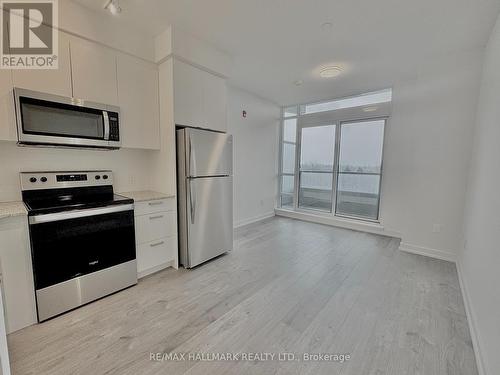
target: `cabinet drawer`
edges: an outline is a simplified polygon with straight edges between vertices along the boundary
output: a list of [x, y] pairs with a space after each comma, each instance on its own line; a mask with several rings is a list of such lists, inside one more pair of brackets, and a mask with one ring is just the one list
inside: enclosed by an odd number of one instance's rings
[[170, 237], [139, 245], [137, 248], [137, 268], [139, 276], [141, 277], [146, 275], [148, 270], [152, 270], [152, 272], [156, 272], [165, 264], [173, 260], [177, 246], [177, 237]]
[[154, 200], [142, 202], [135, 203], [135, 215], [137, 216], [166, 211], [176, 211], [176, 198], [165, 198], [167, 199]]
[[136, 243], [140, 244], [166, 237], [172, 236], [176, 234], [176, 214], [173, 210], [169, 212], [160, 212], [147, 215], [138, 216], [135, 218], [136, 234]]

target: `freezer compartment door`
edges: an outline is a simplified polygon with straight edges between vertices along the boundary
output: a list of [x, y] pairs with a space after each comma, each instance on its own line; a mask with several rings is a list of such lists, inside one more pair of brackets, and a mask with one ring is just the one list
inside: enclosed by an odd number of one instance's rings
[[232, 136], [226, 134], [194, 129], [186, 129], [186, 139], [187, 177], [194, 177], [217, 176], [227, 176], [232, 175]]
[[233, 200], [232, 181], [232, 177], [216, 177], [210, 178], [189, 179], [187, 193], [187, 237], [187, 259], [183, 260], [183, 265], [187, 268], [191, 268], [217, 256], [233, 249], [233, 219], [232, 204]]

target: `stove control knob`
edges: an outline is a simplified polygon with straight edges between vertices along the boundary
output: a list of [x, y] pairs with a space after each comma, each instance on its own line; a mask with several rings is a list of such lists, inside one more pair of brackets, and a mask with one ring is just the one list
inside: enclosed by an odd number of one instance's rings
[[37, 180], [37, 178], [33, 177], [32, 177], [28, 180], [32, 183], [35, 183]]
[[47, 182], [47, 177], [41, 177], [40, 181], [44, 183]]
[[103, 175], [103, 179], [107, 180], [108, 179], [108, 175]]
[[95, 178], [96, 180], [100, 180], [101, 176], [100, 175], [96, 175]]

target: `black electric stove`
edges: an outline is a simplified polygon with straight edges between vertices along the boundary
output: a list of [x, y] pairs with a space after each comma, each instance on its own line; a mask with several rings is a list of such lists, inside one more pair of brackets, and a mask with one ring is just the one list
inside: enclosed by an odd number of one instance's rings
[[113, 193], [113, 175], [111, 171], [86, 171], [84, 172], [43, 172], [21, 173], [21, 183], [23, 200], [28, 210], [31, 248], [37, 304], [38, 320], [42, 321], [137, 283], [134, 213], [134, 200]]

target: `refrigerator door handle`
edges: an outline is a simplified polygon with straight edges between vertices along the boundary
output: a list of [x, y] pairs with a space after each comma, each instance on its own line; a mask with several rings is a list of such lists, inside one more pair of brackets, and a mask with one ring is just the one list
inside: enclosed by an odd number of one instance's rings
[[188, 175], [189, 177], [193, 177], [197, 176], [196, 167], [196, 155], [195, 151], [192, 146], [192, 143], [191, 136], [188, 132], [189, 140], [189, 170]]
[[192, 186], [192, 180], [188, 180], [189, 182], [189, 191], [190, 205], [190, 209], [191, 223], [193, 224], [195, 223], [196, 207], [196, 191], [193, 195]]

